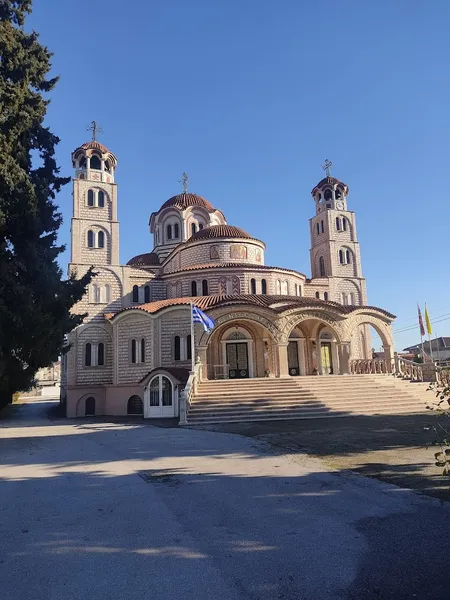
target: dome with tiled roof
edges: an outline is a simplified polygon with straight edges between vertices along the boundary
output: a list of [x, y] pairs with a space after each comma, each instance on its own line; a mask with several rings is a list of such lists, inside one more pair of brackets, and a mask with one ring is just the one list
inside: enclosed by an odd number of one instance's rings
[[127, 263], [128, 266], [134, 266], [138, 267], [143, 266], [154, 266], [160, 264], [159, 258], [157, 254], [153, 252], [149, 253], [146, 253], [138, 255], [130, 259]]
[[205, 208], [209, 212], [215, 212], [216, 209], [213, 207], [211, 203], [202, 197], [196, 194], [184, 192], [170, 198], [161, 206], [160, 210], [170, 207], [175, 207], [181, 210], [185, 210], [189, 207], [197, 206]]
[[76, 162], [80, 157], [87, 156], [91, 156], [100, 153], [103, 159], [111, 162], [112, 166], [117, 167], [117, 157], [105, 146], [96, 140], [92, 140], [87, 142], [76, 148], [72, 154], [72, 159], [74, 166], [76, 166]]
[[326, 186], [332, 186], [332, 187], [336, 186], [342, 188], [348, 195], [348, 187], [345, 183], [334, 177], [330, 176], [327, 176], [321, 180], [312, 190], [312, 195], [315, 195], [316, 191], [320, 190]]
[[256, 239], [244, 230], [238, 227], [229, 225], [214, 225], [198, 231], [189, 238], [188, 243], [204, 239], [221, 238], [237, 238]]

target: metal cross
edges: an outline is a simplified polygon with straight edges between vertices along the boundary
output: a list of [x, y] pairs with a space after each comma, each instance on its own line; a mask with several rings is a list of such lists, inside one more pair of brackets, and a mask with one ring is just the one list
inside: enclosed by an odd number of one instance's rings
[[178, 182], [183, 184], [183, 192], [186, 193], [187, 191], [188, 183], [190, 180], [187, 173], [185, 172], [183, 172], [182, 177]]
[[103, 132], [103, 130], [98, 124], [95, 120], [93, 122], [92, 120], [90, 127], [87, 128], [88, 131], [92, 131], [92, 140], [95, 141], [96, 141], [97, 137], [97, 133], [98, 134]]
[[326, 159], [322, 167], [325, 171], [326, 172], [326, 176], [329, 177], [330, 175], [330, 171], [333, 164], [330, 160]]

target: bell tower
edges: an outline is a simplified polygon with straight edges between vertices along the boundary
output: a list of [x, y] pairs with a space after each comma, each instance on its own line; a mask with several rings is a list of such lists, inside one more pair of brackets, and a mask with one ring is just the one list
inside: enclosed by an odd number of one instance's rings
[[362, 274], [360, 248], [357, 236], [355, 213], [348, 210], [347, 201], [349, 190], [348, 186], [344, 183], [330, 175], [331, 161], [326, 160], [323, 167], [327, 175], [313, 189], [311, 193], [315, 203], [316, 213], [310, 221], [311, 249], [310, 253], [312, 278], [327, 278], [329, 282], [329, 300], [348, 305], [367, 305], [367, 299], [365, 279]]
[[93, 121], [90, 129], [93, 133], [93, 139], [77, 148], [72, 154], [72, 161], [75, 172], [73, 180], [73, 215], [71, 225], [71, 265], [102, 266], [110, 265], [119, 266], [119, 223], [117, 219], [117, 186], [114, 181], [115, 170], [117, 165], [117, 157], [102, 144], [97, 141], [96, 137], [99, 130], [97, 123]]

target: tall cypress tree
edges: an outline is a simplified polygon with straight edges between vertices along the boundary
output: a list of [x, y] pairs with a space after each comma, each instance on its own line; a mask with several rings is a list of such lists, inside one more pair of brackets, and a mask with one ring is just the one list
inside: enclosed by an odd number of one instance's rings
[[57, 245], [57, 233], [62, 221], [54, 200], [57, 193], [70, 179], [61, 177], [54, 157], [55, 147], [59, 140], [43, 123], [49, 100], [43, 97], [57, 84], [57, 78], [48, 78], [51, 54], [38, 40], [38, 34], [25, 32], [23, 28], [26, 15], [31, 12], [31, 0], [0, 0], [0, 408], [8, 403], [15, 391], [27, 389], [32, 383], [36, 371], [56, 360], [63, 347], [65, 335], [81, 322], [83, 317], [72, 315], [69, 310], [83, 295], [92, 275], [90, 271], [79, 280], [74, 276], [64, 281], [56, 259], [65, 247]]

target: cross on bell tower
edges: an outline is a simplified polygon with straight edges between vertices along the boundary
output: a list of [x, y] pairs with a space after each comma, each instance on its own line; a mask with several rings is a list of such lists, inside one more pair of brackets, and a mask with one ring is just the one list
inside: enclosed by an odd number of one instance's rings
[[87, 131], [92, 131], [92, 141], [97, 141], [97, 136], [99, 133], [103, 133], [103, 130], [95, 120], [93, 120], [90, 125], [87, 129]]
[[325, 159], [325, 161], [322, 167], [325, 171], [326, 172], [326, 176], [328, 177], [330, 176], [330, 172], [333, 165], [333, 164], [329, 159]]

